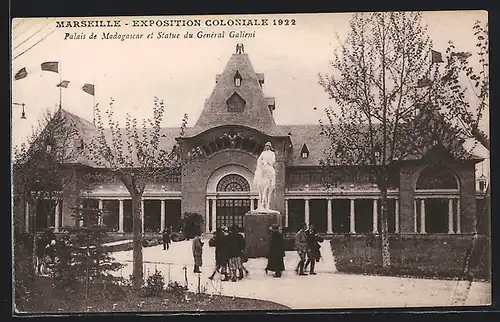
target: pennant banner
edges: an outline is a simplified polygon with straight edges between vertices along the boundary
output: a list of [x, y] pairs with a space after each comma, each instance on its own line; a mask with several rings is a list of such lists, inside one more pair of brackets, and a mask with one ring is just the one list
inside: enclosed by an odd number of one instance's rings
[[15, 80], [19, 80], [25, 78], [28, 74], [26, 68], [23, 68], [21, 69], [15, 74], [14, 78]]
[[431, 49], [431, 62], [434, 63], [444, 63], [441, 52], [436, 51]]
[[431, 85], [431, 81], [428, 79], [426, 78], [422, 78], [424, 79], [419, 79], [417, 83], [417, 88], [427, 87]]
[[19, 70], [18, 71], [14, 76], [14, 80], [19, 80], [24, 78], [28, 76], [29, 75], [42, 71], [48, 71], [52, 72], [59, 73], [59, 62], [45, 62], [38, 65], [41, 67], [24, 67]]
[[57, 62], [45, 62], [41, 64], [41, 69], [44, 71], [49, 71], [57, 73], [59, 72], [59, 63]]
[[86, 83], [84, 84], [74, 82], [72, 81], [64, 80], [57, 84], [56, 87], [69, 88], [74, 89], [79, 88], [86, 93], [94, 96], [95, 94], [95, 89], [93, 84]]
[[95, 95], [95, 89], [93, 84], [87, 84], [89, 83], [85, 84], [84, 84], [82, 88], [83, 91], [91, 95]]

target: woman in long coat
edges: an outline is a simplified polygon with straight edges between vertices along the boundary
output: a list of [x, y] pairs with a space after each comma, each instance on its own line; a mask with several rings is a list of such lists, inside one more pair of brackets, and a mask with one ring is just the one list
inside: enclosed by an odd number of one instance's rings
[[282, 272], [285, 270], [284, 263], [285, 252], [284, 245], [283, 237], [279, 230], [278, 225], [274, 224], [271, 228], [271, 233], [269, 249], [267, 259], [268, 257], [268, 262], [266, 268], [266, 272], [271, 271], [275, 272], [273, 276], [278, 278], [282, 276]]
[[213, 279], [216, 272], [220, 272], [224, 276], [224, 280], [228, 280], [228, 276], [227, 269], [228, 264], [227, 241], [227, 236], [228, 232], [226, 227], [216, 229], [214, 241], [215, 245], [215, 260], [216, 266], [213, 272], [208, 279]]

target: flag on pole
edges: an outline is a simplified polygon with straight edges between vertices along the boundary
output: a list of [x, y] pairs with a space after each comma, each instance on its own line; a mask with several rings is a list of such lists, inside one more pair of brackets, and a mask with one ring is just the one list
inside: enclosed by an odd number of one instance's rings
[[26, 69], [25, 67], [21, 69], [15, 74], [14, 78], [15, 80], [19, 80], [25, 78], [28, 74]]
[[83, 85], [82, 88], [83, 91], [91, 95], [95, 95], [95, 89], [93, 84], [89, 84], [87, 83]]
[[469, 52], [452, 52], [451, 55], [452, 56], [456, 57], [462, 60], [464, 60], [472, 56], [473, 55]]
[[431, 85], [431, 81], [427, 78], [422, 78], [424, 79], [419, 79], [417, 82], [417, 88], [427, 87]]
[[431, 63], [444, 63], [441, 52], [436, 51], [431, 49]]
[[58, 87], [68, 88], [68, 86], [70, 82], [71, 81], [63, 80], [65, 81], [61, 81], [58, 85], [55, 86]]
[[49, 71], [57, 73], [59, 72], [59, 63], [57, 62], [45, 62], [41, 64], [41, 69], [44, 71]]

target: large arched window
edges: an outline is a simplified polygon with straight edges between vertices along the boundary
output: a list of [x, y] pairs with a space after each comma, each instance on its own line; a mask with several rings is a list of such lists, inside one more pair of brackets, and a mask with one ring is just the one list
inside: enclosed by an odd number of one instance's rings
[[241, 176], [237, 174], [229, 174], [222, 178], [217, 185], [216, 191], [230, 192], [235, 192], [250, 191], [250, 186], [247, 180]]
[[434, 167], [428, 167], [422, 170], [422, 171], [416, 185], [416, 189], [420, 190], [429, 189], [458, 189], [458, 183], [456, 178], [454, 174], [449, 170], [443, 167], [432, 166]]
[[[421, 233], [461, 233], [461, 223], [458, 212], [460, 212], [460, 202], [459, 183], [455, 174], [445, 167], [436, 165], [425, 168], [421, 172], [416, 185], [415, 205], [416, 225], [417, 231]], [[430, 192], [429, 190], [435, 190]]]

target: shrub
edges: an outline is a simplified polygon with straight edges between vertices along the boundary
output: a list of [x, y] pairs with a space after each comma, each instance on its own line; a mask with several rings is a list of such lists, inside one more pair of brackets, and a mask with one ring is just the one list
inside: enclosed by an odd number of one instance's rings
[[164, 278], [159, 271], [155, 269], [155, 273], [147, 278], [146, 282], [142, 289], [143, 289], [143, 296], [150, 297], [155, 297], [160, 295], [164, 292], [165, 288], [165, 285]]
[[22, 302], [29, 301], [30, 295], [30, 291], [32, 288], [34, 281], [34, 274], [35, 276], [32, 249], [32, 244], [28, 241], [32, 240], [32, 235], [22, 235], [14, 239], [14, 280], [15, 302], [18, 306]]
[[200, 214], [196, 213], [190, 213], [186, 212], [183, 217], [182, 220], [181, 227], [182, 225], [182, 230], [188, 240], [194, 238], [201, 228], [201, 226], [203, 223], [203, 218]]
[[186, 293], [188, 290], [189, 289], [185, 286], [176, 281], [173, 281], [169, 283], [166, 289], [166, 292], [179, 300], [183, 300]]
[[179, 232], [175, 232], [171, 234], [171, 238], [172, 242], [177, 242], [185, 240], [186, 238], [184, 234], [185, 233]]

